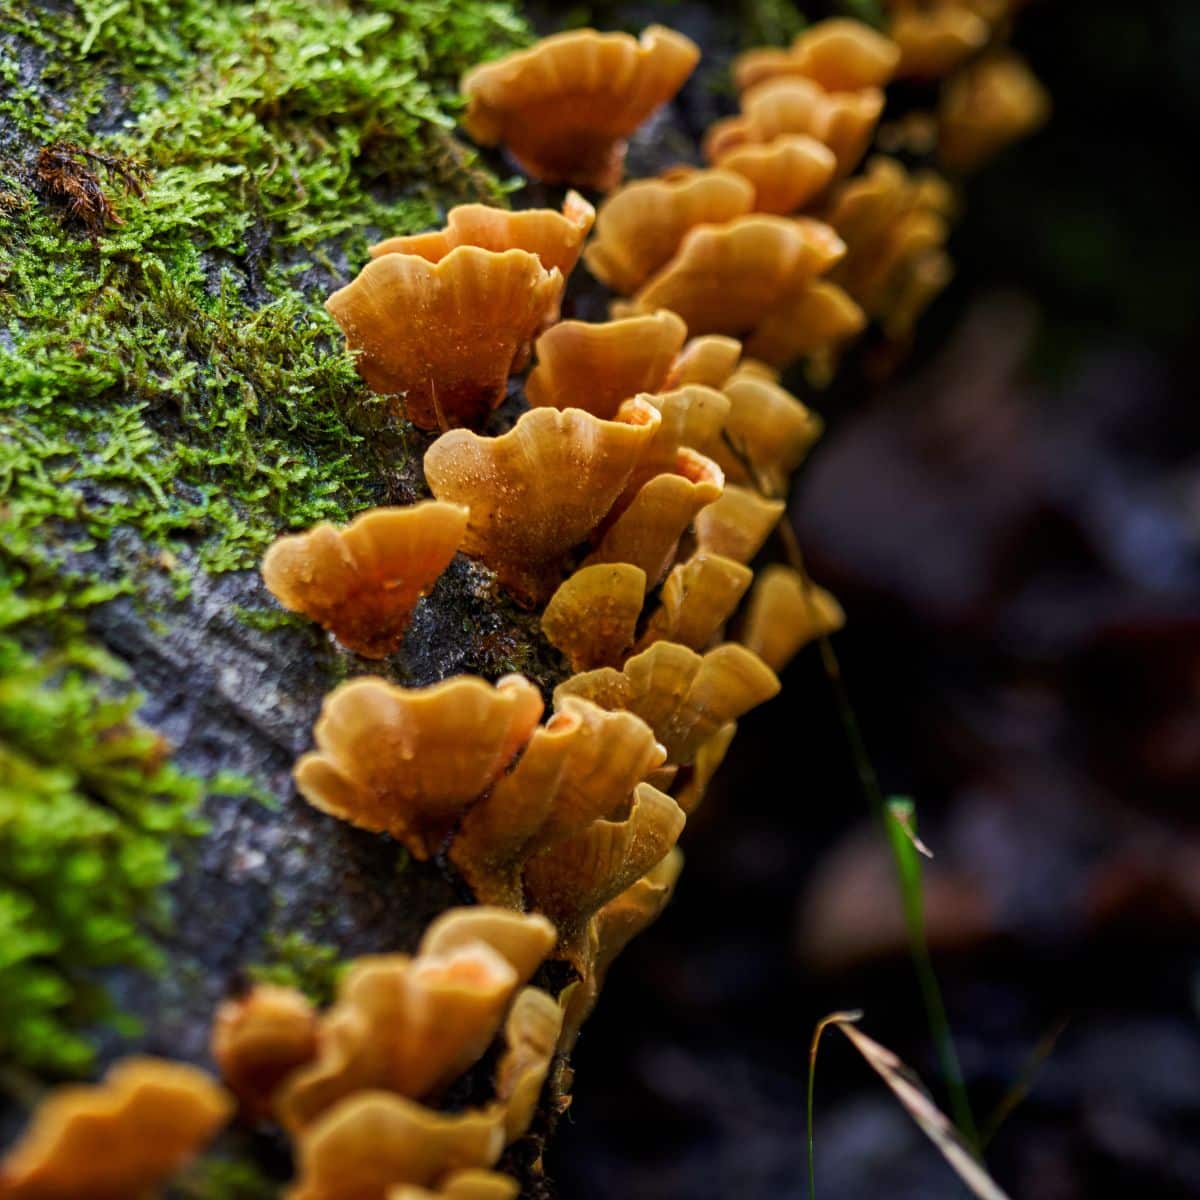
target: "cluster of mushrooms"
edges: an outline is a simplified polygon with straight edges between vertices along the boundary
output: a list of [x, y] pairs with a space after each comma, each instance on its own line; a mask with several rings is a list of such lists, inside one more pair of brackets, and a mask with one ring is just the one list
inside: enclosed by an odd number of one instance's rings
[[[422, 689], [359, 676], [329, 694], [294, 779], [308, 803], [360, 828], [392, 835], [420, 861], [444, 851], [480, 902], [445, 914], [429, 927], [415, 955], [383, 954], [351, 963], [332, 1007], [320, 1013], [297, 991], [263, 984], [218, 1011], [211, 1046], [226, 1087], [191, 1066], [144, 1058], [117, 1063], [101, 1084], [57, 1089], [0, 1167], [0, 1198], [124, 1200], [152, 1195], [232, 1117], [276, 1121], [293, 1141], [297, 1173], [289, 1200], [507, 1200], [519, 1185], [491, 1168], [529, 1126], [555, 1055], [569, 1050], [615, 956], [666, 905], [683, 861], [675, 843], [731, 743], [738, 718], [779, 691], [777, 674], [805, 644], [842, 626], [839, 604], [790, 565], [750, 566], [783, 516], [790, 478], [821, 431], [821, 420], [781, 385], [779, 371], [802, 360], [813, 377], [828, 376], [845, 344], [874, 320], [889, 338], [902, 339], [950, 274], [944, 247], [953, 195], [945, 180], [878, 157], [853, 175], [875, 136], [891, 77], [968, 71], [995, 31], [976, 4], [895, 2], [892, 40], [852, 20], [814, 25], [787, 50], [754, 50], [734, 62], [741, 111], [708, 130], [704, 168], [680, 167], [621, 187], [626, 137], [680, 88], [700, 57], [688, 38], [656, 26], [638, 38], [585, 30], [552, 37], [465, 75], [466, 129], [480, 144], [502, 143], [530, 176], [610, 193], [598, 209], [572, 190], [560, 211], [459, 206], [441, 231], [383, 241], [357, 278], [327, 301], [368, 384], [418, 428], [441, 431], [423, 458], [431, 500], [279, 539], [261, 564], [265, 584], [284, 607], [311, 617], [356, 655], [382, 660], [401, 648], [416, 607], [459, 552], [483, 564], [518, 602], [541, 611], [541, 629], [575, 672], [554, 691], [551, 715], [529, 679], [458, 676]], [[580, 260], [616, 294], [608, 323], [559, 320], [564, 281]], [[489, 1100], [449, 1113], [437, 1105], [500, 1038]], [[529, 409], [501, 436], [480, 433], [514, 375], [536, 361], [523, 383]], [[551, 955], [572, 965], [576, 980], [555, 997], [528, 982]], [[1006, 141], [1015, 126], [978, 104], [976, 149]], [[955, 140], [969, 139], [962, 101]], [[724, 636], [740, 607], [736, 641]]]

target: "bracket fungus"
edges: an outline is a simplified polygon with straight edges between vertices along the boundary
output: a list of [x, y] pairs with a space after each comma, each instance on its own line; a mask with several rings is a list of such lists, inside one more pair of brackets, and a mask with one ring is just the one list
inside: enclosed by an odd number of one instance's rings
[[517, 1200], [521, 1188], [516, 1180], [498, 1173], [480, 1169], [468, 1169], [454, 1172], [446, 1177], [434, 1191], [415, 1185], [405, 1184], [389, 1189], [385, 1200]]
[[261, 570], [266, 587], [287, 610], [303, 613], [334, 634], [343, 645], [368, 658], [383, 658], [399, 649], [418, 601], [444, 572], [463, 540], [469, 511], [460, 505], [427, 501], [413, 506], [371, 509], [340, 530], [325, 522], [302, 534], [276, 539], [264, 557]]
[[688, 774], [680, 780], [675, 793], [676, 801], [689, 817], [698, 808], [727, 753], [736, 734], [737, 726], [735, 722], [730, 722], [719, 729], [700, 746]]
[[206, 1073], [188, 1065], [151, 1058], [132, 1058], [114, 1064], [100, 1084], [60, 1086], [39, 1106], [27, 1131], [0, 1162], [0, 1194], [7, 1200], [138, 1200], [152, 1195], [214, 1136], [232, 1114], [232, 1099]]
[[742, 176], [753, 185], [755, 193], [754, 210], [765, 213], [785, 215], [806, 207], [825, 189], [833, 177], [838, 162], [832, 151], [820, 141], [806, 134], [789, 134], [780, 136], [765, 144], [751, 144], [730, 149], [718, 159], [718, 166]]
[[738, 56], [731, 67], [738, 91], [744, 91], [761, 82], [782, 76], [799, 76], [813, 80], [828, 92], [847, 92], [886, 85], [894, 75], [901, 53], [893, 41], [859, 20], [833, 18], [817, 22], [798, 35], [787, 50], [764, 48], [750, 50]]
[[721, 224], [755, 211], [755, 185], [737, 171], [713, 169], [692, 171], [675, 178], [635, 180], [616, 191], [601, 205], [597, 218], [595, 234], [583, 257], [592, 275], [622, 295], [631, 294], [675, 255], [686, 232], [700, 224]]
[[219, 1008], [213, 1026], [211, 1050], [222, 1077], [239, 1101], [243, 1115], [251, 1120], [271, 1113], [274, 1095], [287, 1076], [313, 1059], [317, 1054], [319, 1025], [316, 1011], [304, 995], [292, 988], [260, 983], [242, 997], [227, 1001]]
[[503, 143], [526, 172], [538, 179], [608, 190], [621, 180], [627, 139], [653, 112], [675, 95], [699, 61], [699, 48], [683, 35], [661, 26], [650, 26], [638, 39], [623, 33], [600, 33], [590, 28], [552, 35], [526, 49], [473, 68], [462, 77], [461, 89], [468, 102], [463, 124], [472, 138], [483, 146]]
[[763, 498], [756, 491], [730, 483], [725, 488], [720, 499], [702, 510], [695, 522], [698, 549], [724, 556], [747, 564], [754, 558], [785, 512], [785, 501]]
[[786, 367], [800, 358], [807, 358], [811, 372], [818, 382], [830, 378], [838, 354], [845, 343], [862, 332], [867, 323], [867, 315], [844, 288], [825, 279], [817, 279], [785, 298], [758, 326], [745, 342], [747, 352], [773, 366]]
[[753, 580], [753, 572], [746, 566], [717, 554], [698, 552], [688, 560], [673, 567], [660, 590], [659, 605], [651, 615], [639, 644], [641, 650], [658, 641], [670, 641], [701, 652], [715, 639], [724, 624], [735, 610]]
[[657, 392], [677, 365], [688, 333], [684, 321], [673, 312], [662, 310], [603, 323], [564, 320], [540, 336], [536, 345], [537, 363], [526, 380], [525, 393], [532, 407], [579, 408], [603, 419], [612, 419], [622, 402], [643, 392]]
[[780, 684], [773, 671], [756, 655], [735, 643], [724, 643], [702, 656], [686, 647], [661, 640], [627, 661], [621, 671], [606, 667], [572, 677], [558, 686], [553, 697], [557, 709], [571, 696], [586, 699], [604, 709], [629, 711], [644, 720], [667, 752], [667, 763], [683, 766], [690, 764], [703, 743], [726, 724], [777, 694]]
[[783, 670], [800, 649], [812, 641], [841, 629], [845, 622], [844, 613], [837, 601], [830, 593], [812, 584], [791, 567], [775, 564], [765, 568], [755, 581], [740, 641], [754, 652], [776, 672]]
[[293, 772], [301, 793], [312, 806], [366, 830], [389, 833], [403, 842], [419, 861], [429, 857], [473, 800], [484, 792], [505, 770], [536, 727], [544, 705], [537, 689], [520, 675], [508, 675], [493, 686], [476, 677], [459, 676], [425, 688], [407, 689], [376, 678], [360, 678], [341, 685], [326, 697], [314, 731], [317, 750], [301, 756]]
[[505, 1025], [506, 1050], [498, 1062], [495, 1075], [496, 1100], [505, 1107], [505, 1138], [510, 1144], [528, 1131], [536, 1112], [538, 1101], [559, 1041], [563, 1020], [563, 1011], [559, 1003], [547, 993], [536, 988], [525, 988], [515, 999]]
[[400, 396], [403, 414], [416, 425], [427, 430], [480, 425], [503, 398], [510, 369], [540, 330], [557, 315], [564, 279], [558, 268], [546, 269], [534, 254], [518, 249], [496, 252], [462, 244], [434, 263], [416, 254], [388, 253], [369, 262], [352, 282], [329, 297], [325, 306], [346, 335], [348, 348], [358, 353], [357, 368], [374, 392]]
[[456, 908], [445, 911], [428, 926], [417, 949], [420, 956], [443, 956], [471, 943], [485, 943], [509, 962], [517, 974], [517, 987], [526, 984], [554, 947], [556, 933], [551, 923], [540, 915], [515, 912], [505, 908], [482, 904]]
[[[742, 346], [738, 340], [724, 335], [710, 334], [691, 338], [679, 353], [662, 385], [662, 390], [672, 390], [695, 384], [719, 390], [737, 366], [742, 354]], [[661, 389], [647, 389], [655, 392]]]
[[889, 35], [899, 48], [900, 58], [896, 72], [898, 78], [932, 80], [940, 79], [956, 70], [987, 45], [992, 33], [989, 21], [963, 4], [949, 3], [925, 8], [907, 3], [892, 15], [889, 25]]
[[518, 598], [529, 603], [543, 602], [562, 581], [566, 554], [592, 535], [620, 495], [661, 422], [660, 412], [647, 402], [636, 400], [623, 404], [614, 421], [601, 420], [582, 410], [541, 408], [524, 413], [510, 432], [497, 438], [484, 438], [460, 429], [437, 438], [424, 457], [425, 475], [435, 497], [468, 505], [471, 511], [462, 551], [483, 561]]
[[646, 591], [646, 571], [625, 561], [585, 566], [567, 579], [552, 596], [543, 614], [541, 626], [548, 640], [567, 657], [574, 672], [619, 664], [632, 647]]

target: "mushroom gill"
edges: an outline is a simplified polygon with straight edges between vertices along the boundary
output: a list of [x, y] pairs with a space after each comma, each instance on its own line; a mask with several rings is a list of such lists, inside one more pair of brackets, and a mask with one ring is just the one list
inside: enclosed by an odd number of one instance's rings
[[498, 253], [464, 244], [434, 263], [416, 254], [388, 253], [368, 263], [353, 282], [330, 296], [325, 306], [346, 335], [348, 348], [358, 353], [357, 366], [372, 391], [400, 397], [399, 410], [416, 425], [427, 430], [481, 425], [502, 399], [513, 362], [558, 310], [564, 277], [556, 268], [547, 270], [536, 256], [518, 248]]
[[459, 676], [425, 688], [408, 689], [368, 676], [341, 685], [326, 697], [314, 731], [317, 749], [299, 758], [294, 773], [299, 792], [315, 807], [359, 827], [396, 836], [419, 860], [427, 859], [470, 804], [502, 774], [536, 727], [543, 708], [539, 691], [522, 676], [510, 675], [491, 685], [476, 677]]
[[601, 666], [618, 665], [632, 647], [646, 591], [646, 572], [640, 567], [621, 561], [585, 566], [568, 578], [551, 597], [543, 614], [541, 627], [549, 642], [564, 654], [574, 672]]
[[376, 508], [362, 514], [342, 530], [325, 522], [302, 534], [285, 536], [275, 541], [265, 554], [260, 572], [269, 591], [288, 610], [303, 613], [334, 634], [343, 645], [368, 658], [384, 658], [400, 647], [418, 601], [443, 573], [461, 544], [469, 515], [463, 506], [438, 502], [427, 502], [408, 507]]
[[871, 87], [883, 87], [891, 80], [901, 53], [894, 42], [859, 20], [833, 18], [814, 23], [795, 38], [790, 48], [783, 50], [767, 48], [753, 49], [738, 56], [731, 67], [738, 91], [744, 91], [763, 81], [784, 76], [798, 76], [811, 79], [828, 92], [851, 92]]
[[755, 491], [738, 485], [728, 484], [719, 499], [698, 514], [695, 524], [697, 545], [700, 550], [718, 554], [742, 563], [750, 563], [785, 512], [784, 501], [764, 498]]
[[566, 553], [592, 535], [624, 489], [662, 418], [652, 405], [636, 399], [623, 405], [615, 421], [601, 420], [582, 410], [541, 408], [523, 414], [511, 431], [497, 438], [484, 438], [460, 429], [437, 438], [424, 457], [425, 475], [436, 498], [468, 505], [471, 511], [462, 551], [483, 561], [520, 600], [532, 603], [544, 602], [562, 580]]
[[620, 182], [625, 154], [625, 139], [658, 108], [674, 96], [698, 62], [699, 50], [689, 38], [661, 26], [650, 26], [637, 39], [627, 34], [583, 29], [546, 37], [527, 49], [475, 67], [464, 75], [460, 87], [469, 104], [462, 122], [472, 138], [483, 146], [504, 143], [524, 170], [537, 179], [608, 190]]
[[639, 651], [658, 641], [670, 641], [700, 652], [709, 646], [737, 607], [754, 578], [748, 567], [717, 554], [699, 551], [688, 560], [673, 567], [660, 590], [659, 605], [651, 615], [638, 645]]
[[755, 581], [740, 641], [759, 656], [776, 672], [782, 671], [800, 649], [812, 641], [841, 629], [845, 622], [844, 613], [837, 601], [830, 593], [812, 584], [791, 567], [775, 564], [764, 568]]
[[608, 197], [599, 209], [594, 237], [584, 253], [585, 264], [595, 277], [622, 295], [631, 294], [675, 255], [686, 232], [700, 224], [721, 224], [755, 210], [755, 186], [738, 172], [712, 169], [690, 172], [671, 179], [641, 179], [625, 185]]
[[806, 134], [786, 134], [764, 144], [750, 144], [730, 149], [719, 157], [717, 165], [743, 177], [753, 185], [755, 193], [754, 211], [783, 215], [792, 213], [809, 205], [828, 185], [835, 172], [837, 161], [832, 151], [816, 138]]
[[684, 646], [661, 640], [627, 661], [621, 671], [606, 667], [577, 675], [560, 684], [553, 696], [558, 710], [572, 697], [584, 698], [604, 709], [629, 711], [644, 720], [667, 752], [667, 763], [683, 766], [690, 765], [701, 745], [723, 726], [776, 694], [780, 683], [768, 666], [743, 646], [725, 642], [702, 656]]
[[536, 343], [537, 364], [526, 379], [525, 392], [531, 407], [579, 408], [603, 419], [612, 419], [622, 402], [643, 392], [657, 392], [677, 363], [688, 332], [682, 320], [674, 313], [664, 310], [603, 323], [564, 320], [543, 334]]
[[229, 1119], [233, 1106], [230, 1097], [209, 1075], [190, 1065], [145, 1057], [122, 1060], [110, 1068], [101, 1084], [58, 1086], [39, 1106], [26, 1132], [0, 1162], [0, 1194], [8, 1200], [136, 1200], [151, 1195], [199, 1151]]

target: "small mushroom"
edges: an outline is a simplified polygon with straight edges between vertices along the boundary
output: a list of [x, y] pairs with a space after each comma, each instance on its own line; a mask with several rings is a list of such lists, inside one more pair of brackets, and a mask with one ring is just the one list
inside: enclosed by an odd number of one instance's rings
[[754, 652], [776, 672], [782, 671], [801, 648], [810, 642], [841, 629], [846, 621], [843, 611], [831, 593], [813, 585], [791, 567], [775, 563], [763, 569], [755, 581], [740, 642]]
[[643, 392], [658, 392], [677, 362], [687, 334], [683, 321], [673, 312], [662, 310], [604, 323], [566, 321], [553, 326], [537, 340], [537, 364], [526, 379], [525, 392], [532, 407], [579, 408], [605, 420], [612, 419], [623, 401]]
[[621, 180], [627, 139], [655, 110], [674, 96], [698, 62], [699, 50], [689, 38], [661, 26], [650, 26], [638, 40], [627, 34], [582, 29], [547, 37], [527, 49], [475, 67], [464, 75], [460, 87], [469, 104], [462, 122], [472, 138], [483, 146], [504, 143], [523, 169], [534, 178], [608, 190]]
[[430, 923], [423, 936], [418, 951], [420, 957], [442, 957], [466, 945], [483, 942], [505, 958], [517, 973], [517, 987], [524, 986], [553, 948], [557, 935], [552, 924], [542, 915], [512, 912], [508, 909], [481, 904], [447, 910]]
[[711, 643], [737, 607], [753, 579], [753, 574], [747, 566], [716, 554], [698, 551], [685, 562], [673, 567], [661, 588], [658, 606], [648, 621], [646, 629], [638, 644], [640, 650], [658, 641], [670, 641], [700, 652]]
[[888, 34], [900, 49], [900, 59], [896, 72], [897, 78], [927, 80], [940, 79], [956, 70], [985, 46], [991, 38], [991, 27], [986, 19], [966, 6], [955, 4], [940, 4], [931, 8], [905, 7], [892, 16]]
[[695, 524], [697, 545], [700, 550], [718, 554], [742, 563], [750, 563], [785, 512], [784, 501], [764, 498], [755, 491], [729, 483], [718, 500], [698, 514]]
[[368, 263], [353, 282], [331, 295], [325, 306], [346, 335], [348, 348], [358, 353], [357, 367], [373, 391], [400, 397], [400, 412], [423, 430], [481, 425], [503, 398], [507, 379], [519, 354], [558, 311], [564, 276], [556, 269], [547, 270], [535, 255], [519, 249], [495, 252], [463, 244], [435, 262], [414, 254], [388, 253]]
[[581, 568], [561, 585], [548, 602], [540, 624], [549, 642], [564, 654], [575, 672], [601, 666], [619, 665], [633, 644], [646, 590], [647, 573], [640, 567], [624, 562], [606, 562]]
[[521, 1188], [517, 1181], [505, 1175], [485, 1170], [467, 1169], [451, 1173], [433, 1190], [413, 1185], [405, 1184], [390, 1189], [385, 1200], [517, 1200]]
[[501, 775], [536, 727], [543, 707], [538, 689], [520, 675], [509, 675], [493, 686], [476, 677], [459, 676], [426, 688], [407, 689], [368, 676], [341, 685], [326, 697], [314, 730], [317, 750], [300, 757], [294, 773], [299, 791], [312, 806], [361, 828], [396, 836], [420, 861], [429, 857], [469, 805]]
[[754, 211], [785, 215], [807, 206], [827, 187], [835, 172], [837, 161], [832, 151], [816, 138], [806, 134], [787, 134], [762, 145], [753, 144], [733, 148], [719, 158], [718, 166], [740, 175], [753, 184], [755, 192]]
[[781, 301], [747, 338], [746, 350], [758, 359], [775, 366], [785, 367], [802, 357], [807, 357], [817, 382], [830, 378], [837, 356], [844, 345], [864, 330], [868, 316], [841, 286], [820, 278], [807, 284]]
[[700, 805], [736, 734], [737, 726], [733, 721], [719, 729], [702, 744], [696, 755], [690, 773], [675, 793], [676, 801], [689, 817]]
[[572, 677], [555, 689], [554, 702], [559, 710], [570, 697], [582, 697], [604, 709], [629, 711], [642, 718], [665, 749], [668, 763], [683, 766], [690, 764], [703, 743], [726, 724], [777, 694], [780, 683], [768, 666], [743, 646], [725, 642], [702, 656], [684, 646], [661, 640], [627, 661], [621, 671], [606, 667]]
[[719, 390], [736, 367], [742, 352], [741, 342], [733, 338], [712, 333], [690, 339], [677, 356], [661, 388], [647, 390], [676, 390], [692, 384]]
[[619, 188], [599, 207], [595, 235], [583, 256], [592, 275], [622, 295], [631, 294], [675, 255], [686, 232], [700, 224], [721, 224], [755, 210], [755, 188], [742, 174], [726, 170], [714, 169], [691, 172], [671, 179], [641, 179]]
[[465, 504], [471, 509], [463, 551], [482, 560], [519, 599], [533, 604], [545, 601], [562, 580], [566, 553], [592, 535], [624, 489], [661, 422], [660, 414], [651, 404], [636, 399], [623, 405], [615, 421], [601, 420], [581, 410], [541, 408], [525, 413], [507, 435], [487, 439], [459, 429], [439, 437], [425, 454], [425, 475], [434, 494], [440, 499]]
[[146, 1057], [122, 1060], [111, 1067], [100, 1084], [59, 1086], [40, 1104], [23, 1136], [0, 1162], [0, 1194], [7, 1200], [137, 1200], [154, 1195], [182, 1166], [192, 1159], [228, 1120], [233, 1108], [231, 1098], [207, 1073], [189, 1065]]
[[799, 76], [813, 80], [828, 92], [851, 92], [870, 87], [882, 87], [891, 80], [901, 53], [894, 42], [858, 20], [833, 18], [814, 23], [797, 36], [788, 50], [757, 49], [746, 52], [735, 59], [732, 69], [738, 91], [744, 91], [761, 82], [782, 76]]
[[389, 1191], [402, 1183], [428, 1188], [457, 1170], [493, 1166], [504, 1148], [504, 1109], [500, 1105], [453, 1114], [438, 1113], [390, 1092], [367, 1091], [346, 1097], [300, 1133], [296, 1147], [298, 1182], [287, 1192], [287, 1200], [388, 1200]]
[[506, 1049], [498, 1064], [495, 1079], [496, 1098], [505, 1108], [506, 1141], [511, 1144], [527, 1132], [535, 1114], [541, 1092], [557, 1047], [563, 1024], [563, 1009], [549, 994], [536, 988], [525, 988], [514, 1002], [505, 1026]]
[[468, 515], [467, 508], [454, 504], [427, 502], [408, 507], [376, 508], [362, 514], [342, 530], [324, 522], [305, 533], [279, 538], [267, 551], [261, 567], [265, 585], [285, 608], [305, 614], [333, 633], [343, 645], [368, 658], [383, 658], [399, 649], [418, 602], [446, 569], [464, 538]]
[[243, 997], [227, 1001], [218, 1009], [213, 1028], [211, 1051], [223, 1078], [238, 1099], [244, 1116], [253, 1121], [271, 1113], [275, 1093], [288, 1075], [311, 1061], [317, 1055], [319, 1022], [314, 1008], [303, 994], [292, 988], [259, 983]]
[[676, 469], [677, 457], [680, 450], [686, 448], [708, 457], [716, 457], [722, 445], [722, 436], [731, 408], [730, 399], [715, 388], [697, 384], [688, 384], [668, 392], [643, 395], [639, 399], [654, 406], [661, 414], [661, 423], [647, 447], [624, 494], [616, 506], [617, 512], [629, 503], [645, 483], [657, 476]]

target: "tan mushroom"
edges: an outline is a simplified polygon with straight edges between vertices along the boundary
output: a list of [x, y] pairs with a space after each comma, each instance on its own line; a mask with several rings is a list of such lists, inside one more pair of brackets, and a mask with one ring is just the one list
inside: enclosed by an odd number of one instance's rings
[[428, 502], [404, 508], [377, 508], [362, 514], [342, 530], [324, 522], [304, 534], [281, 537], [269, 547], [261, 567], [265, 585], [285, 608], [306, 615], [333, 633], [343, 645], [369, 658], [383, 658], [399, 649], [419, 599], [433, 586], [454, 557], [465, 533], [469, 511], [460, 505]]
[[482, 145], [504, 144], [528, 174], [547, 182], [564, 182], [608, 191], [621, 180], [626, 140], [655, 110], [674, 96], [698, 62], [699, 50], [687, 37], [660, 26], [651, 26], [637, 39], [627, 34], [578, 30], [551, 36], [526, 49], [475, 67], [463, 76], [461, 88], [469, 104], [463, 122], [470, 136]]
[[778, 367], [786, 367], [801, 358], [808, 358], [814, 383], [828, 382], [838, 355], [846, 343], [862, 332], [867, 323], [867, 316], [859, 305], [842, 287], [825, 279], [817, 279], [782, 300], [746, 339], [746, 351], [757, 359]]
[[233, 1108], [231, 1098], [209, 1075], [192, 1066], [151, 1058], [129, 1058], [112, 1066], [100, 1084], [59, 1086], [41, 1103], [25, 1133], [0, 1162], [0, 1194], [9, 1200], [140, 1200], [155, 1194], [181, 1167], [194, 1157], [228, 1120]]
[[646, 572], [640, 567], [624, 562], [607, 562], [581, 568], [561, 585], [548, 602], [540, 624], [548, 640], [566, 656], [573, 672], [601, 666], [618, 665], [632, 647], [646, 591]]
[[698, 552], [688, 560], [673, 567], [661, 588], [658, 606], [651, 616], [638, 646], [640, 651], [657, 641], [670, 641], [701, 652], [711, 643], [737, 607], [752, 581], [753, 573], [742, 564], [714, 553]]
[[536, 256], [518, 248], [498, 253], [463, 244], [435, 263], [414, 254], [389, 253], [368, 263], [353, 282], [330, 296], [325, 306], [345, 333], [349, 349], [358, 353], [357, 368], [374, 391], [400, 397], [400, 411], [423, 430], [481, 425], [503, 398], [508, 374], [529, 343], [557, 312], [564, 279], [557, 269], [546, 270]]
[[647, 390], [658, 391], [676, 390], [689, 385], [696, 385], [719, 389], [737, 366], [742, 352], [741, 342], [723, 335], [713, 334], [691, 338], [679, 353], [661, 387]]
[[841, 629], [845, 622], [844, 613], [835, 598], [828, 592], [815, 586], [791, 567], [775, 564], [762, 569], [754, 585], [740, 641], [754, 652], [776, 672], [782, 671], [800, 649], [812, 641]]
[[506, 1139], [510, 1144], [528, 1131], [536, 1112], [540, 1095], [558, 1044], [563, 1022], [563, 1009], [549, 994], [536, 988], [526, 988], [515, 999], [505, 1027], [506, 1050], [498, 1062], [495, 1080], [496, 1098], [505, 1108]]
[[900, 57], [900, 50], [892, 41], [860, 21], [833, 18], [814, 23], [801, 33], [787, 50], [757, 49], [746, 52], [735, 59], [732, 70], [738, 91], [744, 91], [763, 81], [783, 76], [798, 76], [813, 80], [828, 92], [851, 92], [870, 87], [882, 87], [890, 81]]
[[418, 951], [420, 957], [443, 957], [474, 943], [484, 943], [505, 958], [517, 973], [517, 986], [524, 986], [553, 949], [557, 934], [552, 924], [541, 915], [513, 912], [506, 908], [481, 904], [447, 910], [432, 921], [423, 934]]
[[755, 193], [754, 210], [760, 212], [785, 215], [806, 207], [825, 189], [833, 177], [838, 162], [832, 151], [816, 138], [806, 134], [789, 134], [780, 136], [765, 144], [752, 144], [733, 148], [719, 158], [717, 166], [742, 176], [753, 185]]
[[504, 676], [494, 687], [477, 677], [461, 676], [425, 688], [405, 689], [374, 678], [359, 678], [340, 686], [327, 696], [314, 730], [317, 749], [299, 759], [294, 772], [299, 791], [312, 806], [357, 826], [399, 838], [418, 859], [427, 859], [470, 804], [502, 774], [536, 727], [543, 707], [538, 689], [519, 675]]
[[732, 484], [727, 484], [719, 500], [708, 506], [698, 515], [695, 524], [697, 545], [700, 550], [718, 554], [742, 563], [750, 563], [784, 514], [786, 504], [781, 500], [766, 499], [753, 490]]
[[471, 510], [463, 551], [482, 560], [519, 599], [535, 603], [546, 600], [562, 580], [566, 553], [592, 535], [626, 486], [662, 419], [651, 404], [636, 400], [623, 405], [615, 421], [603, 421], [581, 410], [541, 408], [525, 413], [510, 432], [498, 438], [485, 438], [460, 430], [443, 435], [427, 451], [424, 462], [426, 479], [437, 498], [467, 505]]
[[697, 753], [689, 774], [678, 786], [674, 794], [677, 802], [689, 817], [699, 806], [707, 792], [708, 788], [724, 760], [736, 734], [737, 726], [733, 721], [719, 729], [703, 743]]
[[900, 49], [900, 60], [896, 73], [898, 77], [928, 80], [940, 79], [956, 70], [985, 46], [991, 37], [991, 27], [988, 21], [968, 7], [950, 3], [928, 8], [904, 7], [892, 15], [888, 34]]
[[385, 1200], [517, 1200], [521, 1188], [516, 1180], [501, 1174], [485, 1170], [468, 1169], [451, 1173], [433, 1190], [409, 1184], [400, 1185], [389, 1190]]

